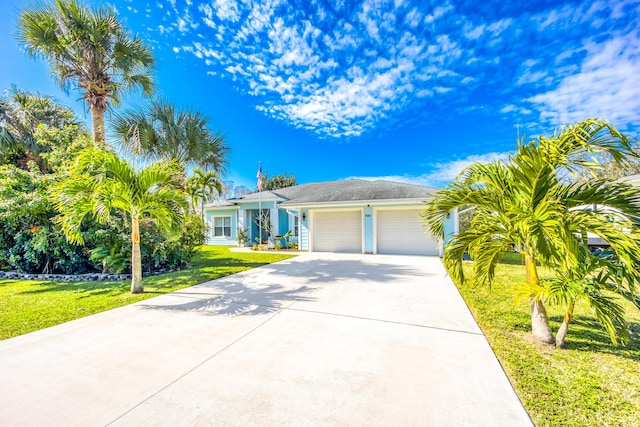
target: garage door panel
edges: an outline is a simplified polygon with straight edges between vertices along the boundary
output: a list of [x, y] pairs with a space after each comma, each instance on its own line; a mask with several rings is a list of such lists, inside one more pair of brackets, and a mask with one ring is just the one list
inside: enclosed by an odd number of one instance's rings
[[426, 231], [422, 226], [419, 215], [420, 209], [410, 210], [381, 210], [376, 212], [376, 224], [377, 252], [383, 254], [404, 254], [439, 255], [439, 244], [424, 232]]
[[353, 252], [358, 253], [362, 252], [362, 215], [361, 211], [337, 211], [333, 212], [318, 212], [313, 215], [312, 233], [313, 239], [313, 251], [327, 252]]

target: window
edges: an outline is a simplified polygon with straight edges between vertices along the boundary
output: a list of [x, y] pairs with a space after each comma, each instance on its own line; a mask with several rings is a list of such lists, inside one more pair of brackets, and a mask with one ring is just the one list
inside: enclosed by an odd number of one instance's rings
[[294, 236], [298, 236], [299, 220], [298, 214], [294, 216], [293, 227], [293, 234]]
[[224, 237], [231, 238], [231, 219], [230, 215], [225, 217], [213, 217], [213, 226], [214, 224], [213, 231], [213, 237]]

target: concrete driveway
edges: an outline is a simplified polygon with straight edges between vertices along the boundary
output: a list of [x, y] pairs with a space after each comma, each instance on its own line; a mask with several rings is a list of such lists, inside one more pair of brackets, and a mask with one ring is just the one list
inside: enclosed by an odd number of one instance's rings
[[485, 339], [438, 259], [429, 257], [330, 254], [307, 254], [58, 326], [0, 342], [0, 424], [4, 426], [208, 426], [366, 426], [528, 426], [532, 425]]

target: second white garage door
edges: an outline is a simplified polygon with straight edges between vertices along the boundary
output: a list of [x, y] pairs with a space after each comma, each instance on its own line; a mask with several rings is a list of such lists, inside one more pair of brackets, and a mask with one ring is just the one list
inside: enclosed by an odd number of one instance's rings
[[420, 209], [408, 209], [406, 210], [380, 210], [376, 211], [377, 244], [377, 253], [386, 254], [406, 254], [429, 255], [439, 255], [439, 245], [425, 233], [425, 229], [421, 226], [419, 215]]
[[357, 211], [345, 211], [313, 212], [312, 217], [312, 243], [313, 251], [324, 252], [349, 252], [362, 253], [362, 211]]

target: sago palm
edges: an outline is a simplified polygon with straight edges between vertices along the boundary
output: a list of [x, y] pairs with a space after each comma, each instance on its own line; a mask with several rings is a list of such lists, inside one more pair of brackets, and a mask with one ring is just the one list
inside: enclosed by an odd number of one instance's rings
[[131, 291], [135, 293], [143, 292], [140, 244], [139, 223], [142, 218], [153, 219], [161, 229], [169, 232], [180, 224], [187, 205], [184, 194], [176, 188], [176, 164], [172, 162], [155, 163], [137, 173], [127, 162], [111, 152], [89, 149], [80, 154], [68, 177], [57, 184], [56, 191], [56, 207], [60, 213], [56, 220], [62, 227], [67, 237], [72, 243], [83, 244], [82, 224], [85, 217], [92, 216], [99, 222], [105, 223], [115, 211], [122, 211], [131, 223], [132, 258], [131, 263], [132, 274]]
[[[475, 280], [481, 284], [490, 284], [503, 251], [512, 245], [520, 249], [525, 261], [527, 285], [531, 290], [529, 297], [533, 336], [542, 341], [554, 344], [555, 340], [545, 309], [543, 293], [534, 291], [540, 287], [540, 281], [536, 264], [540, 263], [558, 272], [568, 271], [578, 264], [584, 237], [589, 232], [599, 236], [608, 242], [628, 271], [640, 273], [637, 261], [640, 257], [640, 248], [629, 224], [639, 219], [640, 198], [637, 191], [624, 184], [596, 181], [581, 185], [571, 185], [564, 175], [580, 168], [594, 168], [598, 165], [588, 160], [588, 153], [602, 150], [608, 152], [615, 160], [623, 162], [626, 155], [634, 155], [630, 142], [606, 121], [588, 120], [556, 132], [551, 139], [543, 138], [518, 146], [516, 154], [507, 161], [472, 165], [446, 188], [438, 192], [423, 213], [425, 223], [433, 235], [443, 237], [445, 220], [450, 211], [466, 206], [475, 208], [473, 220], [469, 229], [453, 237], [445, 250], [444, 261], [453, 277], [461, 283], [465, 280], [462, 268], [463, 255], [467, 252], [475, 260], [473, 268]], [[617, 221], [611, 222], [603, 212], [611, 212], [611, 208], [617, 212]], [[594, 205], [598, 208], [589, 210], [585, 208]]]
[[104, 114], [110, 104], [118, 105], [123, 93], [133, 89], [141, 89], [145, 93], [150, 93], [153, 88], [151, 76], [154, 63], [154, 59], [148, 46], [139, 38], [130, 34], [119, 21], [115, 11], [112, 7], [92, 9], [73, 0], [56, 0], [54, 5], [36, 4], [25, 9], [19, 17], [17, 36], [20, 45], [31, 56], [42, 57], [48, 61], [54, 78], [64, 90], [68, 91], [72, 85], [79, 89], [91, 112], [94, 137], [94, 141], [105, 144], [105, 129]]

